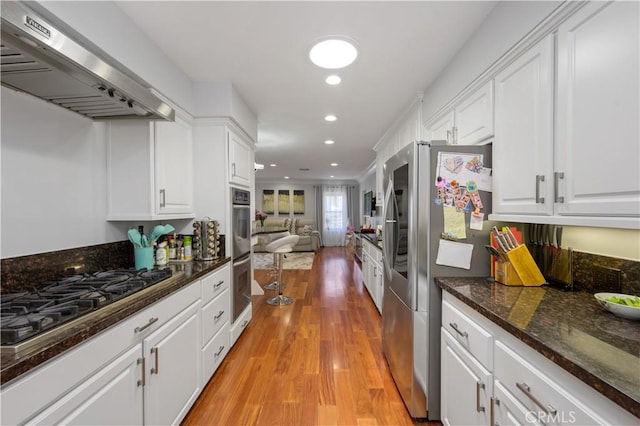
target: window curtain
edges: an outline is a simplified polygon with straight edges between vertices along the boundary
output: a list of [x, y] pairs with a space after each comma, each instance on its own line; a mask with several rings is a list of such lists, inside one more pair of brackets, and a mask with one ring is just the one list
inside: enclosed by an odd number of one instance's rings
[[320, 232], [320, 246], [324, 246], [322, 235], [323, 223], [323, 211], [322, 186], [318, 185], [314, 187], [314, 193], [315, 203], [314, 218], [315, 222], [316, 230]]
[[351, 185], [346, 187], [347, 205], [347, 212], [348, 222], [347, 226], [351, 225], [356, 229], [359, 225], [358, 215], [359, 211], [357, 207], [359, 200], [359, 187]]
[[325, 246], [340, 246], [344, 245], [347, 227], [349, 223], [348, 212], [348, 208], [347, 185], [322, 185], [322, 212], [324, 221], [323, 224], [322, 235]]

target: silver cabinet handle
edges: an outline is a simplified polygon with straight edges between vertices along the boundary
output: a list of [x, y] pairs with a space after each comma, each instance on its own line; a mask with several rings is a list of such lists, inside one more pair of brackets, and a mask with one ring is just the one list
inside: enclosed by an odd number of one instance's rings
[[224, 311], [219, 311], [219, 313], [218, 314], [214, 316], [214, 320], [217, 320], [221, 318], [221, 317], [224, 313]]
[[137, 327], [134, 329], [134, 333], [138, 333], [143, 331], [149, 327], [153, 324], [158, 321], [158, 318], [157, 317], [154, 317], [150, 318], [147, 324], [141, 327]]
[[137, 359], [137, 363], [138, 365], [142, 364], [142, 372], [141, 379], [137, 381], [137, 386], [141, 386], [144, 387], [146, 383], [146, 369], [145, 358], [143, 357], [144, 358], [139, 358]]
[[539, 401], [531, 392], [530, 388], [525, 382], [521, 383], [516, 382], [516, 386], [533, 402], [540, 408], [548, 414], [553, 415], [557, 415], [557, 410], [553, 406], [549, 405], [546, 406]]
[[236, 165], [234, 161], [232, 164], [232, 176], [236, 176]]
[[451, 132], [452, 134], [451, 130], [447, 130], [447, 133], [446, 138], [447, 144], [451, 144], [453, 143], [452, 141]]
[[458, 131], [457, 126], [454, 126], [452, 129], [452, 140], [453, 138], [452, 144], [458, 144]]
[[564, 203], [564, 198], [565, 197], [557, 195], [559, 194], [559, 181], [560, 179], [564, 179], [564, 173], [562, 172], [554, 172], [554, 202], [557, 203]]
[[490, 426], [494, 426], [495, 424], [495, 417], [494, 398], [492, 397], [490, 397]]
[[161, 199], [160, 203], [160, 207], [165, 207], [166, 205], [166, 193], [165, 189], [160, 189], [160, 195]]
[[377, 268], [375, 265], [373, 269], [374, 277], [377, 277]]
[[467, 332], [463, 332], [459, 330], [457, 323], [449, 323], [450, 327], [454, 329], [453, 330], [461, 336], [466, 338], [468, 337], [468, 333]]
[[397, 223], [397, 220], [392, 220], [388, 219], [384, 221], [387, 223]]
[[545, 200], [543, 196], [542, 198], [540, 195], [541, 186], [541, 183], [545, 181], [545, 176], [543, 175], [536, 175], [536, 191], [535, 200], [536, 204], [544, 204]]
[[150, 369], [150, 374], [156, 374], [156, 376], [159, 372], [159, 368], [158, 357], [159, 352], [158, 347], [155, 347], [151, 348], [150, 352], [155, 355], [155, 367]]
[[218, 283], [214, 284], [214, 289], [216, 289], [222, 285], [224, 284], [224, 280], [220, 280]]
[[241, 328], [243, 328], [247, 325], [249, 321], [248, 320], [244, 320], [244, 321], [241, 326]]
[[220, 355], [223, 351], [225, 347], [226, 346], [220, 346], [219, 349], [214, 355], [215, 358], [219, 357]]
[[485, 385], [482, 381], [477, 381], [476, 384], [476, 408], [477, 412], [485, 412], [485, 407], [481, 406], [480, 395], [480, 391], [481, 389], [485, 389]]

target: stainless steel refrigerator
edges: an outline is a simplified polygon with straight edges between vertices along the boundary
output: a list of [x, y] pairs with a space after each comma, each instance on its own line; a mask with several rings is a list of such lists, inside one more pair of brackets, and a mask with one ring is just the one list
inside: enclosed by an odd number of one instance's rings
[[[490, 276], [489, 255], [483, 246], [489, 243], [490, 225], [485, 221], [481, 231], [469, 229], [470, 213], [465, 213], [466, 238], [459, 242], [473, 245], [470, 269], [437, 265], [436, 258], [444, 225], [443, 207], [435, 202], [438, 196], [436, 184], [439, 153], [457, 161], [446, 166], [454, 172], [458, 166], [457, 159], [468, 154], [481, 154], [485, 168], [491, 168], [491, 145], [475, 146], [445, 145], [445, 141], [415, 142], [407, 145], [384, 164], [384, 184], [385, 188], [383, 237], [384, 241], [384, 292], [382, 318], [382, 336], [383, 352], [397, 387], [411, 416], [415, 418], [440, 420], [440, 356], [441, 290], [433, 281], [436, 276]], [[479, 191], [485, 220], [490, 211], [491, 192]]]

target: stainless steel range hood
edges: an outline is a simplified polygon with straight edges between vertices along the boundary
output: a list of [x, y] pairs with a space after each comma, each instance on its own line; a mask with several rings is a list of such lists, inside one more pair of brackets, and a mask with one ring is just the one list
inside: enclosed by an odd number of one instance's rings
[[33, 95], [96, 120], [101, 119], [135, 118], [158, 119], [173, 121], [175, 113], [171, 107], [145, 87], [63, 33], [22, 3], [3, 0], [0, 4], [1, 25], [1, 84]]

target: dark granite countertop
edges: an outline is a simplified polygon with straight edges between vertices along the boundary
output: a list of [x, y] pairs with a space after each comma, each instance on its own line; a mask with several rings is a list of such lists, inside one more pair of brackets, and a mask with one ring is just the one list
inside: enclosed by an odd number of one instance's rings
[[37, 344], [32, 345], [17, 353], [10, 353], [2, 352], [0, 360], [0, 383], [3, 385], [17, 378], [56, 356], [87, 340], [93, 336], [150, 305], [182, 288], [205, 275], [229, 262], [231, 258], [224, 258], [219, 260], [202, 262], [198, 261], [167, 265], [174, 270], [172, 277], [98, 310], [88, 314], [49, 332], [44, 340], [37, 337]]
[[636, 416], [640, 417], [640, 322], [619, 318], [604, 310], [595, 302], [593, 294], [586, 292], [566, 292], [545, 286], [541, 287], [510, 287], [482, 278], [436, 278], [436, 284], [543, 355], [547, 358]]
[[378, 239], [377, 235], [374, 233], [358, 233], [361, 237], [366, 239], [370, 242], [377, 248], [381, 250], [383, 249], [383, 241], [382, 239]]

